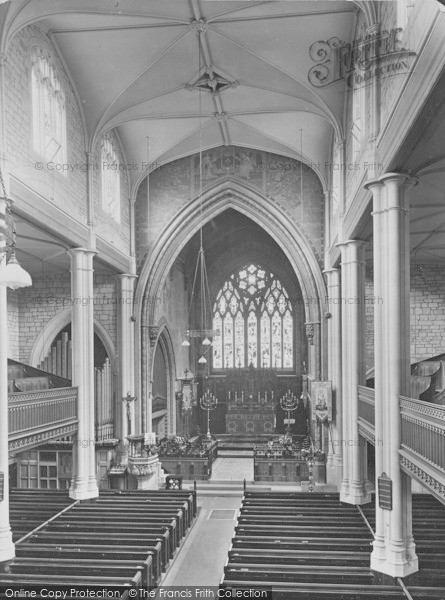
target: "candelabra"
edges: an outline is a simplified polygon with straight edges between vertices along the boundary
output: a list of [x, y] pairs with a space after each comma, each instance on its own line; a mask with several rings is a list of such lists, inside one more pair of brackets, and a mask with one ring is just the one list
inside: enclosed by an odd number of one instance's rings
[[202, 409], [207, 411], [207, 434], [206, 436], [208, 440], [211, 440], [210, 427], [210, 412], [217, 407], [217, 399], [214, 394], [211, 393], [208, 389], [201, 398], [199, 402]]
[[287, 413], [287, 422], [288, 420], [286, 431], [287, 435], [290, 435], [290, 423], [291, 413], [295, 411], [298, 405], [298, 399], [295, 394], [294, 395], [289, 389], [284, 396], [280, 400], [280, 405], [283, 410]]

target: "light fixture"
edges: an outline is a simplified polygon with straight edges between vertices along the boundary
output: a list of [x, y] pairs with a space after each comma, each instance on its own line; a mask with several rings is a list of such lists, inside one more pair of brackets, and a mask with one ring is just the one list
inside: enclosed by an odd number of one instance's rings
[[[191, 347], [190, 338], [197, 338], [202, 340], [202, 346], [201, 355], [197, 362], [200, 365], [206, 365], [208, 361], [205, 355], [209, 352], [211, 346], [214, 333], [212, 329], [207, 329], [211, 315], [211, 309], [210, 292], [207, 274], [203, 244], [203, 218], [199, 232], [199, 248], [197, 257], [187, 322], [188, 327], [191, 319], [192, 309], [197, 309], [193, 311], [195, 319], [199, 315], [198, 328], [188, 329], [182, 342], [182, 347]], [[202, 170], [202, 130], [201, 121], [202, 117], [201, 94], [202, 90], [199, 87], [199, 126], [200, 138], [199, 161], [199, 194], [200, 214], [203, 215], [202, 198], [203, 175]], [[199, 36], [198, 49], [199, 63], [201, 58], [200, 46], [201, 42], [201, 38]], [[199, 280], [199, 292], [197, 293], [198, 278]], [[201, 74], [201, 65], [199, 65], [199, 71]]]
[[[28, 272], [23, 269], [19, 263], [15, 255], [16, 239], [16, 233], [15, 224], [11, 212], [11, 206], [12, 200], [8, 198], [2, 172], [0, 166], [0, 183], [3, 195], [0, 198], [0, 202], [1, 212], [5, 214], [5, 220], [3, 225], [6, 242], [0, 249], [0, 284], [15, 290], [22, 287], [27, 287], [32, 285], [32, 279]], [[10, 229], [10, 235], [8, 235], [8, 229]]]
[[6, 266], [0, 272], [0, 283], [9, 287], [14, 290], [19, 288], [31, 286], [32, 284], [32, 280], [30, 274], [22, 268], [17, 259], [15, 253], [14, 247]]

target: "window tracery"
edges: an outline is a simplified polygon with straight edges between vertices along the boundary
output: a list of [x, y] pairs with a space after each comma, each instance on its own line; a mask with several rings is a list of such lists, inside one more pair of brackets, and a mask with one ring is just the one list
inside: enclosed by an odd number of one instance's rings
[[232, 274], [219, 291], [213, 309], [213, 369], [221, 369], [246, 367], [252, 364], [257, 368], [292, 369], [294, 362], [294, 323], [292, 302], [284, 286], [274, 274], [258, 265], [251, 263]]
[[108, 214], [118, 223], [120, 223], [120, 214], [121, 208], [120, 191], [121, 185], [120, 180], [119, 159], [116, 151], [110, 139], [106, 137], [103, 141], [101, 149], [101, 186], [102, 208]]
[[[35, 46], [32, 52], [31, 81], [33, 144], [34, 150], [42, 156], [49, 162], [56, 161], [60, 164], [66, 163], [66, 113], [65, 96], [56, 70], [51, 61], [49, 54], [45, 49]], [[59, 169], [59, 172], [66, 173], [66, 169]]]

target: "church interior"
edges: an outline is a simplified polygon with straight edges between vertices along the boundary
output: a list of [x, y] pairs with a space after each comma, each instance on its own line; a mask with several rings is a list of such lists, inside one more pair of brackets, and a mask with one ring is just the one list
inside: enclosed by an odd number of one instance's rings
[[78, 598], [102, 589], [102, 597], [145, 598], [148, 590], [183, 593], [182, 597], [243, 597], [322, 600], [445, 600], [445, 64], [445, 4], [438, 0], [5, 0], [0, 3], [0, 599], [34, 591], [34, 597]]

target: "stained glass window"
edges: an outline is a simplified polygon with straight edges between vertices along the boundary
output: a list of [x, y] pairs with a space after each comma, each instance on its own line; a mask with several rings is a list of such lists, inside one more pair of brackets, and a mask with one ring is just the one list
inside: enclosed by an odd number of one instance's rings
[[213, 368], [218, 369], [253, 366], [259, 368], [292, 369], [294, 364], [294, 330], [293, 307], [287, 291], [274, 274], [258, 265], [250, 264], [232, 274], [217, 294], [213, 309]]

